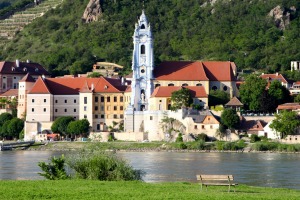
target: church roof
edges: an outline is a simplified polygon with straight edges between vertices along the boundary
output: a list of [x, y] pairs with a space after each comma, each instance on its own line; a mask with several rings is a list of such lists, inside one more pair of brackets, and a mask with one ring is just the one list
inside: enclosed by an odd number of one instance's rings
[[154, 77], [158, 80], [167, 80], [190, 81], [236, 81], [234, 74], [233, 68], [235, 67], [235, 64], [229, 61], [207, 61], [203, 62], [197, 61], [169, 61], [167, 62], [162, 62], [159, 66], [155, 67], [154, 72]]
[[79, 94], [79, 92], [96, 92], [109, 93], [124, 92], [127, 86], [121, 84], [121, 80], [117, 79], [103, 78], [105, 77], [96, 78], [78, 77], [74, 78], [47, 78], [45, 79], [39, 78], [30, 91], [29, 94], [43, 94], [66, 95], [72, 95]]
[[180, 90], [181, 88], [185, 88], [189, 89], [190, 95], [191, 93], [192, 98], [198, 97], [199, 98], [207, 97], [209, 95], [207, 95], [203, 86], [183, 86], [185, 87], [177, 86], [160, 86], [156, 88], [155, 89], [152, 94], [151, 97], [170, 97], [172, 96], [172, 92]]

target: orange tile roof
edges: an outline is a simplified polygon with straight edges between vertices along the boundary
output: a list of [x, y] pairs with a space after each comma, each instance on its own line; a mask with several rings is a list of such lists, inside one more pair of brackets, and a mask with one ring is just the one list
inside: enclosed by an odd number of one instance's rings
[[160, 86], [156, 88], [155, 89], [152, 94], [151, 97], [170, 97], [172, 96], [172, 92], [180, 90], [181, 88], [185, 88], [189, 89], [190, 93], [192, 97], [192, 98], [197, 97], [199, 98], [208, 97], [203, 86], [183, 86], [185, 87], [177, 86]]
[[201, 81], [206, 81], [210, 80], [208, 79], [201, 63], [202, 62], [182, 61], [170, 61], [166, 62], [163, 62], [158, 66], [154, 68], [154, 76], [156, 80], [175, 80], [190, 81], [194, 80]]
[[102, 92], [111, 93], [120, 92], [124, 92], [127, 86], [121, 84], [121, 81], [118, 79], [111, 79], [102, 77], [98, 78], [76, 77], [68, 77], [64, 78], [47, 78], [45, 79], [39, 78], [33, 87], [29, 94], [45, 94], [45, 93], [57, 95], [66, 95], [79, 94], [79, 92]]
[[198, 61], [192, 62], [194, 61], [170, 61], [168, 62], [162, 62], [159, 66], [155, 67], [154, 71], [154, 75], [157, 80], [172, 80], [191, 81], [195, 80], [200, 81], [208, 81], [206, 80], [215, 81], [235, 81], [234, 71], [236, 67], [234, 63], [229, 61], [208, 61], [202, 62]]
[[277, 109], [280, 110], [296, 110], [300, 109], [300, 103], [286, 103], [284, 104], [278, 105]]
[[1, 94], [0, 97], [10, 97], [14, 96], [17, 97], [18, 95], [18, 89], [11, 89]]
[[234, 63], [234, 66], [232, 63], [234, 62], [226, 61], [206, 61], [201, 63], [203, 64], [206, 74], [210, 81], [235, 81], [236, 79], [233, 72], [233, 66], [236, 67]]
[[283, 83], [288, 83], [288, 81], [284, 78], [282, 74], [262, 74], [260, 77], [264, 79], [267, 79], [267, 81], [277, 80]]

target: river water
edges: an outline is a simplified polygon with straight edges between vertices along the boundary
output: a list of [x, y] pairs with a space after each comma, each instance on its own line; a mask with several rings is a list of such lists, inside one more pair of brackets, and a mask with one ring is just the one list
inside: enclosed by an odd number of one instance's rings
[[[118, 152], [117, 154], [128, 161], [135, 169], [141, 169], [147, 173], [144, 177], [144, 181], [149, 182], [180, 181], [196, 182], [196, 174], [233, 174], [237, 183], [255, 186], [278, 187], [300, 189], [300, 174], [299, 170], [300, 162], [300, 154], [260, 153], [194, 153], [162, 152]], [[40, 161], [47, 161], [50, 156], [62, 154], [60, 152], [42, 151], [4, 151], [0, 153], [0, 179], [6, 179], [13, 180], [44, 179], [37, 174], [40, 170], [37, 164]]]

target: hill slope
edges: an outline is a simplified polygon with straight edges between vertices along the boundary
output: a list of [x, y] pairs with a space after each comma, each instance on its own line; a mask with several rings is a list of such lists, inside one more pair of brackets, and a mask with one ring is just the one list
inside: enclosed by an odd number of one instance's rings
[[[300, 44], [300, 2], [296, 0], [250, 0], [236, 1], [220, 0], [216, 1], [206, 0], [197, 1], [157, 0], [145, 1], [145, 12], [152, 26], [155, 45], [155, 58], [157, 64], [162, 60], [230, 60], [236, 62], [239, 68], [266, 69], [270, 71], [277, 71], [281, 69], [289, 69], [291, 60], [299, 60], [300, 56], [299, 48]], [[90, 71], [92, 64], [99, 60], [118, 63], [130, 71], [132, 48], [132, 36], [135, 24], [143, 6], [141, 1], [119, 0], [104, 0], [100, 2], [103, 12], [101, 20], [88, 24], [82, 22], [81, 17], [89, 0], [66, 0], [59, 8], [50, 11], [41, 18], [36, 20], [17, 35], [15, 39], [0, 52], [2, 59], [14, 60], [18, 58], [22, 60], [29, 59], [47, 66], [51, 72], [55, 74], [73, 73]], [[280, 30], [278, 21], [268, 16], [271, 10], [279, 5], [283, 12], [283, 20], [287, 20], [285, 30]]]

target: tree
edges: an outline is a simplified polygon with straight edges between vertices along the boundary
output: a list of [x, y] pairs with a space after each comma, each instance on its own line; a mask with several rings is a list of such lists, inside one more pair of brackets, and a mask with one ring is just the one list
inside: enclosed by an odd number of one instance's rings
[[192, 103], [192, 99], [190, 94], [189, 89], [185, 88], [180, 88], [182, 89], [172, 92], [171, 98], [172, 104], [172, 109], [175, 110], [182, 108], [183, 106], [187, 107]]
[[229, 94], [223, 91], [219, 90], [211, 90], [209, 93], [208, 99], [209, 105], [209, 106], [222, 105], [223, 105], [229, 102], [230, 98], [229, 99]]
[[51, 163], [50, 161], [47, 165], [45, 162], [39, 162], [38, 165], [44, 173], [37, 173], [40, 175], [44, 177], [49, 180], [61, 180], [68, 179], [69, 177], [66, 172], [65, 169], [65, 159], [63, 154], [61, 157], [56, 158], [55, 156], [51, 158]]
[[56, 119], [53, 123], [51, 127], [52, 132], [57, 133], [59, 133], [65, 135], [67, 134], [67, 129], [70, 122], [74, 121], [74, 118], [70, 116], [65, 116], [67, 117], [60, 117]]
[[8, 131], [8, 126], [10, 122], [10, 120], [6, 121], [5, 121], [2, 126], [1, 129], [1, 136], [4, 137], [8, 137], [9, 136]]
[[250, 110], [259, 110], [261, 106], [260, 98], [265, 90], [267, 85], [267, 84], [266, 80], [256, 76], [257, 75], [251, 75], [246, 78], [245, 83], [241, 84], [240, 89], [240, 94], [241, 100], [243, 104], [248, 106]]
[[221, 117], [221, 123], [226, 126], [230, 129], [235, 128], [239, 125], [240, 120], [239, 117], [234, 109], [228, 108], [230, 109], [226, 109], [222, 112]]
[[88, 120], [86, 119], [81, 119], [83, 120], [72, 121], [68, 124], [67, 131], [69, 133], [76, 135], [76, 136], [81, 134], [85, 134], [89, 132], [89, 126], [90, 124]]
[[2, 113], [0, 116], [0, 127], [7, 121], [11, 120], [13, 118], [12, 114], [8, 113]]
[[300, 103], [300, 94], [298, 94], [298, 95], [294, 97], [294, 102]]
[[24, 121], [18, 118], [12, 118], [14, 119], [10, 120], [9, 125], [8, 123], [7, 129], [9, 136], [13, 137], [14, 138], [19, 138], [19, 134], [20, 134], [24, 127]]
[[267, 91], [265, 91], [261, 94], [263, 95], [259, 98], [260, 106], [259, 110], [262, 112], [266, 113], [270, 112], [274, 112], [276, 109], [277, 108], [276, 101]]
[[292, 111], [287, 111], [285, 110], [275, 115], [275, 118], [270, 125], [270, 128], [274, 129], [277, 132], [281, 133], [281, 138], [283, 138], [287, 136], [288, 135], [292, 135], [296, 133], [296, 129], [300, 126], [300, 119], [296, 112]]
[[103, 76], [101, 73], [97, 72], [93, 72], [87, 76], [90, 78], [97, 78]]
[[291, 99], [289, 90], [285, 87], [277, 80], [273, 81], [272, 81], [270, 85], [268, 90], [268, 94], [274, 99], [276, 103], [276, 107], [280, 104], [282, 104], [290, 101]]

